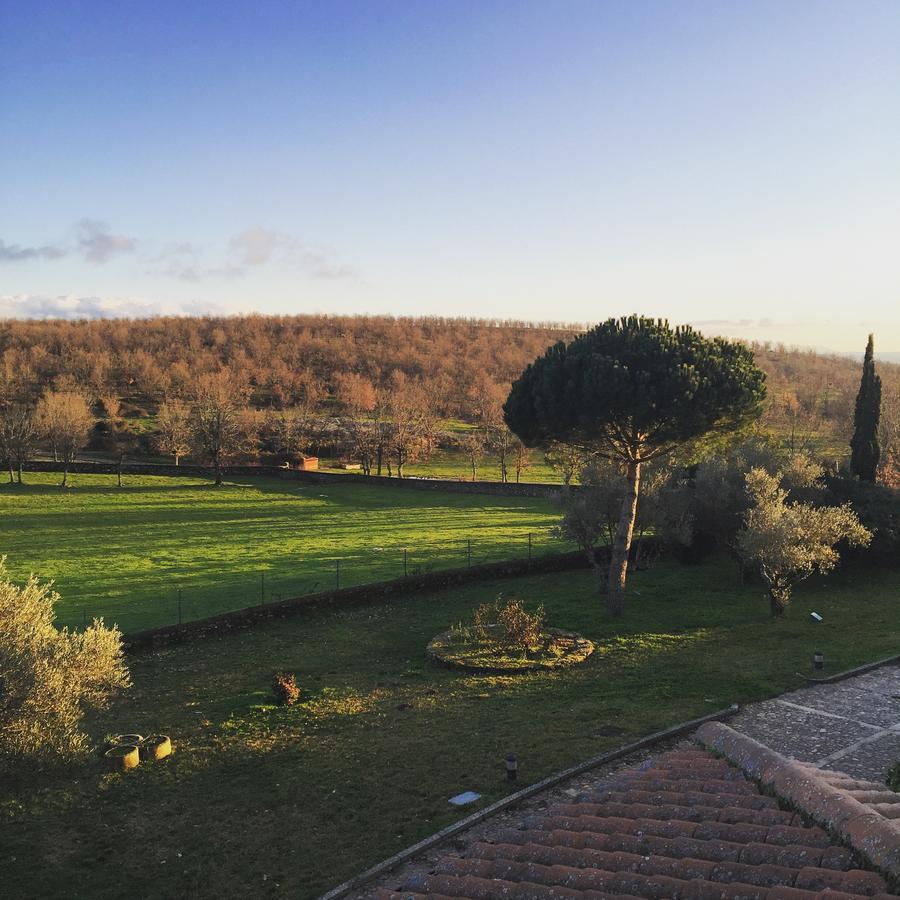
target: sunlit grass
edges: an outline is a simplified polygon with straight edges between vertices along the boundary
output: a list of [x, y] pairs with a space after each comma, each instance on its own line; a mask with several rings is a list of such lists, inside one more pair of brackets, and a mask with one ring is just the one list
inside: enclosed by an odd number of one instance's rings
[[[693, 568], [666, 563], [633, 575], [623, 620], [608, 620], [590, 572], [576, 572], [509, 580], [284, 620], [248, 631], [132, 659], [134, 689], [89, 725], [94, 735], [130, 731], [171, 733], [177, 750], [168, 764], [141, 767], [129, 775], [100, 775], [96, 767], [0, 789], [0, 826], [5, 890], [12, 896], [119, 896], [124, 883], [135, 895], [243, 897], [275, 894], [308, 898], [472, 810], [455, 811], [446, 800], [463, 789], [479, 791], [484, 805], [507, 794], [502, 758], [512, 751], [519, 757], [521, 786], [651, 731], [731, 704], [758, 699], [801, 684], [816, 648], [825, 651], [828, 673], [898, 652], [898, 571], [845, 570], [824, 583], [802, 586], [784, 622], [771, 622], [761, 586], [739, 583], [736, 567], [725, 559]], [[426, 642], [499, 594], [546, 608], [548, 625], [578, 631], [598, 644], [583, 666], [511, 677], [462, 674], [428, 664]], [[275, 670], [296, 671], [302, 695], [294, 708], [274, 706], [269, 684]], [[808, 620], [813, 608], [825, 617], [818, 626]]]
[[527, 556], [529, 533], [535, 554], [566, 548], [550, 531], [559, 518], [550, 502], [539, 499], [408, 491], [355, 485], [304, 485], [276, 479], [245, 479], [216, 488], [205, 479], [126, 476], [124, 488], [117, 488], [115, 476], [74, 475], [71, 489], [59, 489], [57, 474], [26, 474], [26, 486], [0, 484], [0, 548], [14, 577], [25, 578], [31, 572], [54, 582], [63, 599], [58, 612], [63, 623], [77, 625], [97, 614], [129, 631], [176, 622], [180, 616], [186, 620], [292, 596], [453, 567], [472, 564]]

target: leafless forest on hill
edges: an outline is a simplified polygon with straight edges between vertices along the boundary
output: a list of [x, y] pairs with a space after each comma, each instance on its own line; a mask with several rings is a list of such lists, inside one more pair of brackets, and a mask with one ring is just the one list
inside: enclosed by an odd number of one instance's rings
[[[192, 399], [205, 378], [222, 371], [249, 408], [259, 410], [304, 410], [304, 415], [322, 415], [338, 410], [364, 416], [378, 404], [397, 407], [387, 413], [402, 417], [401, 404], [425, 406], [432, 417], [477, 422], [496, 415], [512, 381], [529, 362], [555, 341], [571, 339], [582, 327], [562, 324], [440, 318], [408, 318], [308, 315], [287, 317], [254, 315], [234, 317], [163, 317], [133, 320], [8, 320], [0, 322], [0, 398], [30, 406], [47, 390], [76, 391], [88, 397], [106, 417], [155, 415], [162, 404]], [[768, 344], [753, 346], [758, 364], [767, 372], [768, 396], [765, 421], [789, 441], [801, 444], [814, 434], [841, 443], [849, 434], [861, 366], [854, 360]], [[883, 414], [889, 428], [897, 419], [900, 366], [878, 363], [883, 383]]]

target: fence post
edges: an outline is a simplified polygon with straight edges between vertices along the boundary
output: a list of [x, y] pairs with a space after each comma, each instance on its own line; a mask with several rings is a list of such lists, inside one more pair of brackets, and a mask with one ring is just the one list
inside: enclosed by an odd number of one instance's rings
[[408, 553], [407, 548], [403, 548], [403, 559], [404, 577], [408, 576]]
[[532, 557], [532, 533], [528, 533], [528, 560], [531, 561]]
[[265, 573], [261, 571], [260, 580], [260, 605], [264, 605], [264, 599], [265, 583], [264, 581], [265, 577]]
[[467, 563], [469, 567], [471, 567], [472, 561], [472, 556], [471, 539], [467, 539]]
[[341, 562], [339, 558], [336, 562], [336, 589], [340, 589], [340, 572]]
[[83, 630], [86, 630], [86, 610], [83, 606]]
[[178, 613], [178, 625], [180, 626], [182, 623], [182, 589], [179, 588], [177, 593]]

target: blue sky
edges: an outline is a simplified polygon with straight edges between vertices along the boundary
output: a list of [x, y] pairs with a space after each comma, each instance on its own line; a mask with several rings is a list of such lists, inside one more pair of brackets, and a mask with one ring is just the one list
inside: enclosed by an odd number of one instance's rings
[[634, 311], [697, 323], [707, 330], [842, 350], [860, 350], [870, 329], [883, 350], [900, 350], [900, 9], [896, 2], [626, 2], [417, 0], [348, 2], [0, 2], [0, 315], [236, 311], [470, 315], [587, 322]]

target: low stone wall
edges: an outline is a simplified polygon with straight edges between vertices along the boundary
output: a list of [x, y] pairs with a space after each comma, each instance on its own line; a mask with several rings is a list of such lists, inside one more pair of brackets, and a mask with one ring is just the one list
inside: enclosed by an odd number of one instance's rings
[[588, 568], [588, 560], [582, 551], [544, 555], [534, 558], [483, 564], [409, 576], [392, 580], [333, 590], [287, 599], [225, 613], [210, 617], [124, 635], [125, 648], [130, 653], [136, 653], [175, 643], [193, 640], [234, 630], [246, 628], [258, 623], [294, 615], [313, 609], [354, 606], [421, 591], [446, 589], [473, 582], [526, 575]]
[[[392, 478], [354, 473], [342, 474], [318, 471], [306, 471], [272, 466], [250, 465], [231, 465], [222, 468], [224, 477], [272, 477], [314, 484], [363, 484], [419, 491], [447, 491], [455, 493], [546, 498], [558, 497], [566, 488], [559, 484], [533, 483], [472, 482], [418, 477]], [[174, 465], [134, 462], [124, 462], [121, 467], [123, 475], [151, 475], [177, 477], [211, 477], [210, 468], [193, 465]], [[116, 474], [120, 467], [114, 462], [79, 461], [68, 465], [69, 472], [77, 474]], [[51, 461], [33, 461], [28, 464], [25, 471], [40, 472], [63, 472], [63, 464]], [[574, 485], [571, 490], [579, 490]]]
[[[124, 644], [127, 652], [136, 653], [175, 643], [190, 641], [321, 608], [339, 608], [366, 604], [389, 598], [418, 592], [440, 590], [480, 581], [589, 568], [589, 562], [582, 550], [564, 553], [545, 554], [531, 559], [519, 559], [414, 575], [386, 581], [321, 592], [245, 608], [205, 618], [124, 635]], [[598, 559], [607, 563], [610, 548], [602, 547], [595, 551]], [[652, 538], [643, 538], [641, 552], [642, 556], [656, 541]], [[639, 548], [634, 544], [630, 555], [633, 562]]]

